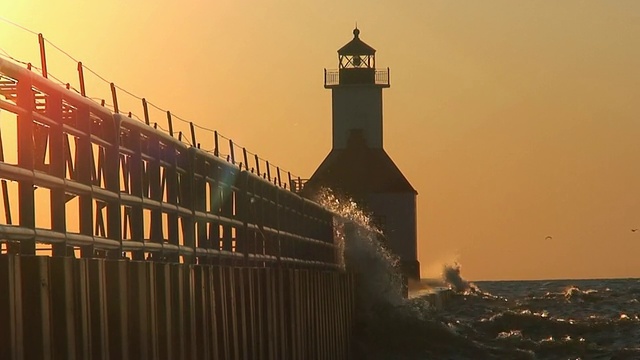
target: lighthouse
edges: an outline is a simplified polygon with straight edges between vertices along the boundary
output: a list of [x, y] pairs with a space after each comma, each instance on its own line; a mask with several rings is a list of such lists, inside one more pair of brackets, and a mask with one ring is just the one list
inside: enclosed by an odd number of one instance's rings
[[376, 225], [384, 234], [385, 245], [399, 258], [402, 273], [410, 278], [418, 279], [420, 274], [417, 250], [416, 191], [385, 151], [383, 145], [383, 90], [390, 87], [389, 68], [380, 69], [376, 67], [375, 50], [360, 38], [360, 30], [356, 27], [353, 31], [353, 39], [338, 50], [338, 70], [324, 70], [324, 87], [331, 90], [332, 108], [332, 149], [327, 156], [304, 186], [303, 193], [310, 194], [322, 187], [330, 188], [336, 193], [351, 197], [362, 207], [372, 215]]

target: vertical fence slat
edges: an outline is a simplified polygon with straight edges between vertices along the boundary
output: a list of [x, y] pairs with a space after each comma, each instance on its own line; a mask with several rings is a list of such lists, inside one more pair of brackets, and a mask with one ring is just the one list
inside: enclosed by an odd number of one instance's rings
[[52, 317], [54, 358], [61, 359], [76, 359], [76, 333], [74, 317], [76, 313], [81, 313], [76, 307], [74, 296], [78, 290], [74, 283], [72, 258], [66, 257], [54, 257], [50, 259], [51, 275], [51, 280], [52, 288], [56, 290], [51, 292]]
[[24, 354], [26, 359], [51, 359], [53, 342], [51, 330], [51, 318], [50, 277], [49, 258], [42, 256], [22, 256], [21, 260], [22, 290], [23, 311], [22, 316], [24, 324], [23, 330], [24, 332], [23, 336], [25, 340]]
[[245, 291], [245, 282], [244, 269], [238, 267], [234, 269], [234, 276], [236, 296], [236, 303], [239, 305], [235, 308], [237, 323], [238, 321], [238, 330], [240, 355], [239, 358], [243, 360], [249, 360], [248, 351], [249, 345], [248, 341], [247, 320], [246, 306], [247, 298]]
[[146, 262], [140, 261], [131, 261], [122, 266], [128, 267], [127, 276], [127, 282], [126, 286], [128, 293], [128, 298], [125, 298], [128, 305], [128, 337], [129, 353], [131, 359], [145, 359], [149, 358], [149, 350], [148, 317], [149, 305], [147, 301], [148, 297]]
[[205, 269], [207, 287], [206, 288], [206, 297], [207, 311], [209, 315], [210, 333], [210, 343], [211, 345], [210, 349], [211, 359], [216, 360], [223, 359], [220, 355], [222, 345], [219, 341], [220, 326], [217, 309], [217, 303], [216, 292], [217, 294], [216, 282], [214, 277], [216, 274], [213, 266], [207, 266]]
[[171, 337], [173, 353], [174, 358], [179, 359], [185, 359], [185, 347], [187, 344], [185, 337], [186, 330], [185, 326], [184, 313], [185, 304], [184, 293], [185, 284], [184, 283], [184, 266], [179, 264], [171, 264], [171, 298], [172, 308], [171, 331], [172, 329]]
[[196, 360], [197, 358], [196, 354], [195, 315], [195, 308], [196, 304], [195, 293], [194, 265], [184, 265], [185, 286], [184, 303], [185, 307], [184, 309], [185, 331], [186, 335], [185, 346], [185, 359], [189, 359]]
[[[107, 298], [106, 305], [108, 320], [109, 355], [121, 359], [129, 359], [129, 331], [128, 292], [128, 284], [127, 262], [123, 260], [105, 260], [106, 288]], [[131, 343], [135, 346], [138, 339], [134, 339]], [[136, 335], [136, 331], [132, 331], [132, 335]]]
[[0, 359], [23, 360], [23, 342], [22, 317], [21, 284], [20, 257], [11, 255], [0, 256]]
[[244, 268], [246, 281], [244, 283], [246, 298], [245, 305], [247, 316], [246, 325], [247, 327], [248, 347], [247, 357], [250, 359], [255, 359], [259, 357], [258, 348], [258, 342], [256, 330], [256, 317], [257, 313], [255, 288], [254, 285], [256, 280], [255, 278], [255, 274], [252, 268]]
[[172, 300], [172, 295], [173, 291], [172, 284], [172, 280], [171, 265], [163, 263], [155, 263], [156, 275], [156, 297], [157, 331], [157, 336], [159, 355], [159, 359], [164, 359], [169, 360], [174, 359], [174, 348], [172, 326], [174, 307]]
[[219, 356], [222, 359], [232, 359], [232, 349], [230, 343], [230, 336], [229, 331], [230, 327], [228, 319], [227, 308], [227, 294], [225, 274], [223, 268], [224, 267], [214, 267], [214, 273], [216, 292], [215, 304], [216, 306], [216, 319], [218, 322], [217, 333], [218, 331]]
[[156, 268], [154, 263], [150, 262], [145, 262], [145, 280], [147, 284], [147, 293], [146, 302], [148, 306], [144, 310], [148, 318], [146, 330], [148, 338], [148, 353], [150, 359], [159, 359], [158, 326], [158, 313], [157, 311], [158, 303], [156, 275]]

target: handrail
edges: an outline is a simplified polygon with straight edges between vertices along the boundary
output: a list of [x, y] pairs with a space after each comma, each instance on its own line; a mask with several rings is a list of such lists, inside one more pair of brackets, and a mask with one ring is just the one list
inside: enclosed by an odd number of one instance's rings
[[[51, 213], [55, 214], [51, 229], [40, 228], [28, 222], [17, 227], [10, 224], [0, 225], [0, 237], [9, 243], [10, 252], [27, 254], [35, 252], [36, 242], [53, 246], [53, 256], [66, 256], [69, 248], [80, 249], [82, 257], [96, 257], [101, 250], [109, 257], [121, 257], [123, 252], [135, 259], [153, 259], [197, 263], [221, 260], [248, 263], [274, 258], [278, 266], [302, 264], [332, 268], [341, 268], [340, 249], [334, 237], [333, 220], [336, 215], [323, 207], [281, 187], [276, 181], [267, 179], [199, 148], [190, 146], [175, 138], [122, 114], [116, 114], [78, 94], [4, 59], [0, 59], [0, 76], [15, 81], [18, 91], [13, 99], [0, 100], [0, 108], [16, 115], [19, 123], [31, 122], [34, 126], [19, 131], [33, 131], [34, 127], [47, 132], [50, 155], [59, 150], [54, 147], [65, 134], [74, 134], [76, 156], [64, 154], [62, 161], [41, 165], [28, 138], [18, 138], [18, 164], [0, 163], [0, 180], [17, 182], [21, 188], [35, 186], [50, 190]], [[35, 194], [19, 192], [20, 219], [35, 217]], [[65, 223], [54, 219], [61, 214], [79, 217], [81, 223], [91, 222], [77, 233], [67, 231]], [[43, 109], [24, 105], [25, 88], [48, 98]], [[53, 196], [60, 191], [80, 201], [80, 215], [66, 214], [66, 199]], [[151, 214], [145, 221], [144, 212]], [[107, 217], [101, 215], [104, 207]]]

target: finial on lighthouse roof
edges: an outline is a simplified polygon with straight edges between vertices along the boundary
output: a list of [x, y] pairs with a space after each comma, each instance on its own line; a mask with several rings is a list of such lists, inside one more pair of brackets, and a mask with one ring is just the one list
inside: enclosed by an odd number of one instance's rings
[[357, 22], [356, 21], [355, 27], [353, 31], [354, 37], [357, 38], [359, 37], [360, 31], [357, 26]]

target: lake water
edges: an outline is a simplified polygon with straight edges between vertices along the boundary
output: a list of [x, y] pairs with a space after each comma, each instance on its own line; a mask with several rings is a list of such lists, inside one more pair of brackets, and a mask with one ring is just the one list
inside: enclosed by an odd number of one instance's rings
[[399, 303], [378, 302], [361, 323], [358, 346], [366, 359], [640, 359], [640, 279], [513, 281], [495, 281], [468, 283], [460, 278], [448, 284], [455, 292], [442, 310], [435, 310], [427, 304], [425, 297], [419, 295]]

